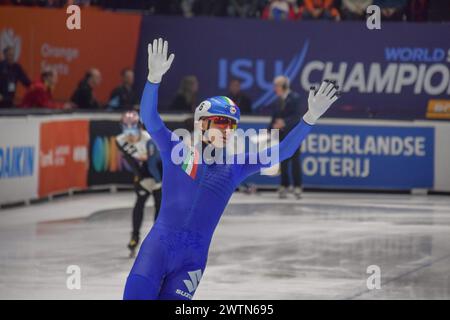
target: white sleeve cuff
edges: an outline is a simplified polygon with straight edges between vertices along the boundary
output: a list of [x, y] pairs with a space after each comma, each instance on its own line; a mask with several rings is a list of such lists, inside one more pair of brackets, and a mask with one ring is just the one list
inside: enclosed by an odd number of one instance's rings
[[156, 84], [160, 83], [162, 79], [162, 77], [154, 77], [156, 76], [151, 77], [150, 73], [147, 78], [149, 82]]
[[310, 125], [314, 125], [317, 120], [311, 113], [309, 110], [308, 110], [303, 117], [303, 119], [306, 123]]

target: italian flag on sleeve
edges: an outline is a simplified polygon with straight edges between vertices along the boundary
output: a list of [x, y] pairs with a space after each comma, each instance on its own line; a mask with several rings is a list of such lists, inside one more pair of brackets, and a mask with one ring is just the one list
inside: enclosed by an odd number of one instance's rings
[[195, 179], [197, 171], [199, 156], [198, 151], [194, 148], [190, 148], [189, 152], [184, 161], [182, 165], [182, 169], [193, 179]]

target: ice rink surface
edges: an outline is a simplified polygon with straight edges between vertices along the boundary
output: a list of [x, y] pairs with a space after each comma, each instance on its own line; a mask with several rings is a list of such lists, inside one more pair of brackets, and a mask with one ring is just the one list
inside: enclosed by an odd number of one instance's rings
[[[450, 299], [450, 197], [372, 194], [330, 193], [306, 193], [302, 200], [279, 200], [274, 192], [250, 196], [236, 193], [229, 204], [213, 238], [206, 270], [194, 299]], [[130, 235], [130, 216], [135, 194], [128, 192], [80, 195], [35, 205], [0, 210], [0, 299], [121, 299], [125, 280], [132, 265], [126, 246]], [[67, 268], [70, 264], [81, 267], [81, 290], [70, 290], [66, 288]], [[381, 271], [381, 289], [369, 290], [366, 283], [369, 275], [366, 268], [371, 265], [378, 265]], [[143, 231], [146, 235], [151, 226], [153, 211], [149, 200]]]

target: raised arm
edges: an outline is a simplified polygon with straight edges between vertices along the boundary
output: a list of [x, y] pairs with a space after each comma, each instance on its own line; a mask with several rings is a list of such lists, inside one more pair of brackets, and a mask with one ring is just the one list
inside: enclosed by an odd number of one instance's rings
[[[286, 159], [290, 158], [299, 147], [308, 134], [315, 123], [339, 97], [338, 87], [334, 83], [324, 79], [320, 87], [316, 92], [314, 86], [310, 90], [308, 100], [308, 110], [305, 114], [302, 119], [289, 133], [280, 143], [267, 149], [262, 151], [257, 157], [258, 161], [254, 164], [249, 164], [249, 159], [256, 159], [255, 155], [247, 154], [245, 158], [245, 162], [242, 166], [240, 175], [242, 180], [251, 175], [257, 173], [260, 169], [270, 167]], [[273, 154], [278, 154], [278, 157], [274, 157], [274, 160], [267, 164], [261, 164], [259, 160], [265, 155], [271, 156]]]
[[167, 129], [159, 114], [157, 109], [158, 95], [158, 88], [163, 76], [169, 69], [174, 59], [174, 54], [171, 54], [167, 59], [168, 47], [168, 42], [161, 39], [153, 40], [153, 44], [148, 44], [148, 66], [149, 70], [148, 77], [141, 100], [140, 113], [140, 117], [146, 128], [154, 140], [161, 152], [169, 150], [173, 144], [173, 133]]

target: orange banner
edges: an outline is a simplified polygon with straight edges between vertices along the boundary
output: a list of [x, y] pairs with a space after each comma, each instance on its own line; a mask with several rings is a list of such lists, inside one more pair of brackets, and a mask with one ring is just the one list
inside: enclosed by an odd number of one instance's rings
[[87, 175], [89, 162], [88, 157], [89, 133], [89, 120], [68, 120], [66, 121], [54, 121], [46, 123], [42, 123], [40, 129], [39, 181], [39, 190], [38, 195], [41, 197], [54, 193], [66, 191], [71, 188], [87, 188]]
[[[120, 71], [127, 67], [134, 67], [141, 17], [137, 14], [128, 14], [108, 12], [95, 8], [81, 8], [81, 30], [69, 30], [66, 26], [66, 21], [69, 16], [64, 9], [29, 8], [0, 6], [0, 49], [12, 44], [16, 49], [16, 59], [22, 66], [32, 80], [38, 78], [42, 69], [48, 67], [54, 68], [59, 73], [59, 80], [54, 93], [54, 99], [65, 101], [70, 98], [78, 83], [89, 68], [95, 67], [99, 69], [102, 74], [102, 83], [94, 91], [95, 97], [102, 102], [106, 102], [110, 93], [120, 82]], [[18, 97], [23, 95], [24, 89], [19, 86]]]

